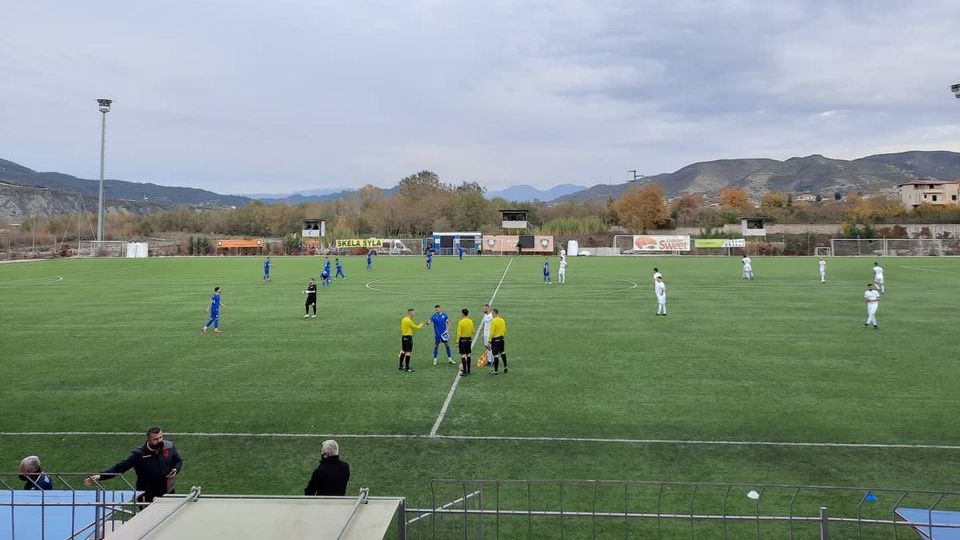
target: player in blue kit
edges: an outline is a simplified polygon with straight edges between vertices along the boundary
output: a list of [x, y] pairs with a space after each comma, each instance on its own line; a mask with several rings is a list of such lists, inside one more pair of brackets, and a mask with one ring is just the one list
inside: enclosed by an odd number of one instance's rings
[[440, 305], [435, 305], [435, 313], [431, 316], [430, 320], [435, 332], [435, 344], [433, 352], [433, 365], [437, 365], [437, 357], [440, 344], [444, 344], [448, 358], [448, 363], [455, 364], [452, 358], [449, 344], [448, 321], [449, 323], [448, 315], [443, 312]]
[[265, 284], [270, 281], [271, 258], [267, 256], [263, 264], [263, 276], [262, 280]]
[[367, 271], [373, 270], [372, 269], [372, 263], [373, 265], [372, 258], [372, 251], [368, 250], [367, 257], [366, 256], [367, 267]]
[[214, 326], [214, 333], [220, 333], [219, 324], [219, 312], [222, 305], [221, 296], [221, 291], [220, 287], [214, 287], [214, 293], [211, 298], [211, 301], [208, 307], [209, 313], [209, 319], [205, 326], [201, 329], [203, 333], [207, 333], [207, 329], [212, 325]]
[[323, 269], [329, 276], [331, 268], [331, 264], [328, 257], [325, 260]]
[[552, 284], [550, 271], [549, 264], [549, 259], [545, 259], [543, 270], [543, 280], [545, 284]]
[[320, 276], [321, 282], [320, 287], [331, 287], [331, 281], [329, 269], [324, 269]]
[[341, 278], [345, 279], [345, 276], [343, 272], [343, 268], [342, 264], [338, 258], [335, 259], [336, 278]]
[[457, 249], [458, 253], [459, 260], [462, 261], [464, 256], [465, 251], [462, 247], [458, 245]]
[[426, 267], [428, 271], [431, 270], [432, 266], [433, 254], [433, 249], [429, 248], [428, 248], [426, 252]]

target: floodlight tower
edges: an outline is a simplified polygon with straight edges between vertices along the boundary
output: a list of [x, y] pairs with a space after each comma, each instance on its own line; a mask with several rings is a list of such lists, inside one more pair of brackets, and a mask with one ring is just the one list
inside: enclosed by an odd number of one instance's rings
[[635, 183], [636, 183], [646, 178], [646, 176], [642, 174], [638, 174], [638, 170], [629, 170], [626, 172], [632, 173], [632, 180], [629, 181]]
[[105, 137], [106, 115], [110, 110], [112, 99], [97, 99], [99, 106], [99, 110], [102, 114], [101, 145], [100, 165], [99, 186], [98, 212], [97, 229], [97, 242], [101, 242], [103, 239], [104, 222], [103, 224], [103, 190], [105, 154]]
[[950, 88], [951, 90], [954, 94], [956, 98], [960, 99], [960, 84], [952, 84]]

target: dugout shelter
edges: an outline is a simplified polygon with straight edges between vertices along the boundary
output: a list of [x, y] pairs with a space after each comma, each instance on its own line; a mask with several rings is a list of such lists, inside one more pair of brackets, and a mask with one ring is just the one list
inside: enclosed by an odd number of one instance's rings
[[224, 540], [272, 538], [302, 538], [360, 540], [382, 539], [394, 523], [397, 538], [404, 539], [404, 499], [395, 497], [369, 497], [365, 487], [357, 497], [251, 496], [233, 495], [200, 495], [200, 489], [195, 487], [188, 495], [169, 495], [157, 499], [110, 536], [110, 540], [180, 540], [187, 539]]
[[222, 239], [217, 241], [217, 253], [227, 255], [231, 254], [236, 255], [255, 255], [263, 253], [264, 243], [263, 239]]
[[477, 254], [482, 245], [482, 233], [478, 231], [474, 232], [433, 232], [431, 236], [427, 239], [427, 243], [433, 247], [435, 253], [439, 255], [457, 255], [457, 248], [463, 248], [467, 254]]

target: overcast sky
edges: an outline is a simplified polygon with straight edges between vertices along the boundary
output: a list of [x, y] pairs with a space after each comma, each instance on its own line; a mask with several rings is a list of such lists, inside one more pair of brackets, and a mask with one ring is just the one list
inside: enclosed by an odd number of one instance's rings
[[960, 149], [960, 102], [949, 94], [949, 85], [960, 81], [960, 4], [957, 0], [757, 1], [728, 0], [523, 1], [242, 1], [91, 2], [34, 0], [5, 2], [0, 40], [0, 156], [38, 170], [98, 177], [100, 120], [94, 98], [110, 97], [116, 101], [108, 118], [107, 177], [201, 187], [224, 193], [274, 192], [375, 183], [386, 187], [420, 169], [435, 170], [446, 181], [476, 180], [493, 189], [521, 182], [546, 187], [559, 183], [621, 182], [631, 168], [649, 174], [672, 171], [695, 161], [741, 157], [785, 158], [816, 153], [842, 158], [913, 149]]

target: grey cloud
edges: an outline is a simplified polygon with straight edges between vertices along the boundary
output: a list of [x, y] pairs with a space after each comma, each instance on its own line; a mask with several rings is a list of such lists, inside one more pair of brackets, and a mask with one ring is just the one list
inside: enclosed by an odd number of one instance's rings
[[103, 95], [118, 100], [110, 116], [108, 172], [114, 177], [193, 185], [228, 192], [256, 191], [267, 182], [279, 191], [374, 182], [384, 186], [417, 169], [432, 168], [449, 180], [476, 179], [493, 188], [520, 181], [545, 186], [560, 182], [618, 181], [637, 166], [649, 174], [673, 170], [694, 161], [725, 157], [764, 156], [779, 158], [815, 153], [851, 158], [865, 153], [954, 145], [958, 134], [945, 117], [960, 111], [946, 91], [957, 71], [959, 5], [942, 0], [911, 3], [887, 1], [619, 1], [363, 2], [171, 2], [161, 5], [107, 1], [96, 7], [63, 1], [37, 1], [9, 6], [11, 24], [0, 40], [0, 99], [11, 105], [0, 108], [0, 154], [29, 166], [89, 176], [96, 174], [97, 116], [92, 99]]

